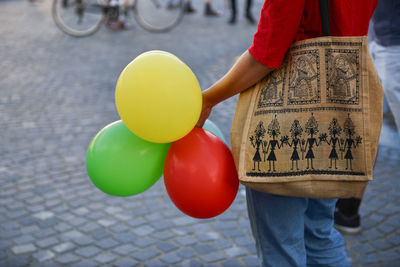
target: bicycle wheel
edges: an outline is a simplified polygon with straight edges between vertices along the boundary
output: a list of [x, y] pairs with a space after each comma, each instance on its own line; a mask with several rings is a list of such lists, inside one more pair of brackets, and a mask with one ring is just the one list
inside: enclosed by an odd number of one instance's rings
[[134, 15], [136, 20], [141, 27], [149, 31], [154, 32], [165, 32], [171, 29], [178, 24], [181, 20], [184, 14], [184, 0], [135, 0], [134, 7], [133, 5]]
[[104, 14], [103, 10], [105, 6], [105, 1], [97, 0], [53, 0], [52, 9], [52, 15], [55, 22], [58, 27], [64, 32], [72, 36], [79, 37], [87, 36], [92, 34], [96, 32], [100, 27], [103, 21]]

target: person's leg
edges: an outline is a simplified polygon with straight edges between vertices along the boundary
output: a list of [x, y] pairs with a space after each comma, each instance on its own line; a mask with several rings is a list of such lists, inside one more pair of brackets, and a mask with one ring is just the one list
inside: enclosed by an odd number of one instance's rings
[[184, 9], [185, 13], [193, 13], [197, 11], [192, 7], [191, 2], [191, 0], [185, 0], [185, 7]]
[[334, 219], [334, 213], [336, 201], [338, 199], [309, 199], [308, 207], [305, 213], [305, 242], [307, 257], [307, 266], [311, 267], [316, 266], [345, 267], [350, 266], [346, 254], [344, 241], [340, 233], [333, 227]]
[[249, 218], [254, 238], [256, 242], [257, 253], [262, 263], [262, 266], [278, 266], [282, 267], [289, 266], [306, 266], [306, 257], [304, 239], [304, 213], [307, 207], [307, 199], [303, 198], [287, 197], [268, 194], [256, 191], [246, 187], [246, 195]]
[[236, 16], [237, 12], [236, 7], [236, 0], [232, 0], [230, 1], [231, 5], [231, 17], [229, 21], [230, 24], [234, 24], [236, 21]]
[[359, 209], [361, 202], [361, 197], [358, 198], [339, 199], [336, 205], [336, 210], [334, 214], [335, 227], [344, 233], [351, 234], [359, 233], [361, 231]]
[[212, 9], [211, 4], [211, 0], [205, 0], [205, 6], [204, 15], [207, 16], [219, 16], [219, 14], [215, 11]]
[[252, 0], [247, 0], [246, 5], [246, 11], [245, 16], [249, 23], [253, 24], [255, 23], [255, 19], [253, 17], [251, 12]]
[[381, 80], [387, 102], [392, 113], [397, 127], [397, 130], [400, 134], [400, 76], [397, 74], [400, 73], [400, 45], [394, 46], [390, 46], [386, 47], [382, 46], [375, 42], [371, 47], [373, 51], [373, 57], [377, 72]]

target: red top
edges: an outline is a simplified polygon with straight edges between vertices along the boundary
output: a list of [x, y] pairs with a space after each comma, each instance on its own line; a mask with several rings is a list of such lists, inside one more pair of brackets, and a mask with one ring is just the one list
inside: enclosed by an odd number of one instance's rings
[[[249, 49], [249, 53], [259, 62], [271, 68], [279, 68], [288, 49], [293, 42], [297, 41], [321, 36], [321, 21], [318, 0], [265, 0], [264, 4], [261, 11], [261, 15], [257, 31], [254, 36], [253, 43]], [[378, 2], [378, 0], [331, 0], [329, 9], [330, 13], [330, 36], [367, 36], [369, 23]]]

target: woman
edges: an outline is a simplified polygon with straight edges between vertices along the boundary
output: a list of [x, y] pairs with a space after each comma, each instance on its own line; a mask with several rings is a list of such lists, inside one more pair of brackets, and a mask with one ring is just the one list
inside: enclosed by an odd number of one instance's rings
[[[335, 207], [336, 199], [313, 199], [272, 195], [246, 188], [246, 194], [249, 216], [258, 253], [263, 266], [349, 266], [342, 237], [333, 227], [333, 215]], [[222, 101], [247, 89], [275, 69], [280, 67], [284, 57], [293, 42], [321, 36], [321, 22], [319, 10], [319, 1], [311, 0], [276, 0], [264, 2], [257, 31], [254, 36], [253, 42], [249, 49], [244, 52], [229, 72], [209, 88], [203, 92], [203, 102], [202, 113], [196, 126], [202, 126], [214, 106]], [[377, 4], [377, 0], [335, 0], [330, 2], [330, 33], [334, 36], [367, 36], [369, 21]]]

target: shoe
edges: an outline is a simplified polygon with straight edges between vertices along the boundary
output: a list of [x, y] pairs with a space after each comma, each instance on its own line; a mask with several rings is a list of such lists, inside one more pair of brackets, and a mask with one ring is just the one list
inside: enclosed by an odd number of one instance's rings
[[250, 24], [255, 24], [255, 20], [250, 12], [247, 12], [245, 16], [247, 20]]
[[196, 11], [191, 5], [191, 3], [186, 3], [184, 8], [184, 12], [187, 13], [195, 13]]
[[170, 10], [175, 9], [179, 7], [179, 4], [175, 4], [175, 6], [173, 3], [169, 3], [167, 6], [167, 9]]
[[336, 210], [334, 214], [334, 227], [343, 233], [348, 234], [356, 234], [360, 232], [361, 231], [360, 222], [360, 215], [358, 214], [347, 216], [343, 214], [338, 210]]
[[215, 11], [212, 9], [210, 4], [206, 4], [205, 9], [204, 15], [207, 16], [219, 16], [219, 13]]
[[129, 30], [133, 27], [132, 26], [125, 22], [121, 20], [116, 20], [118, 21], [112, 21], [108, 23], [108, 26], [112, 29], [117, 31], [118, 30]]
[[235, 24], [236, 22], [236, 15], [232, 15], [229, 21], [227, 22], [230, 24]]

